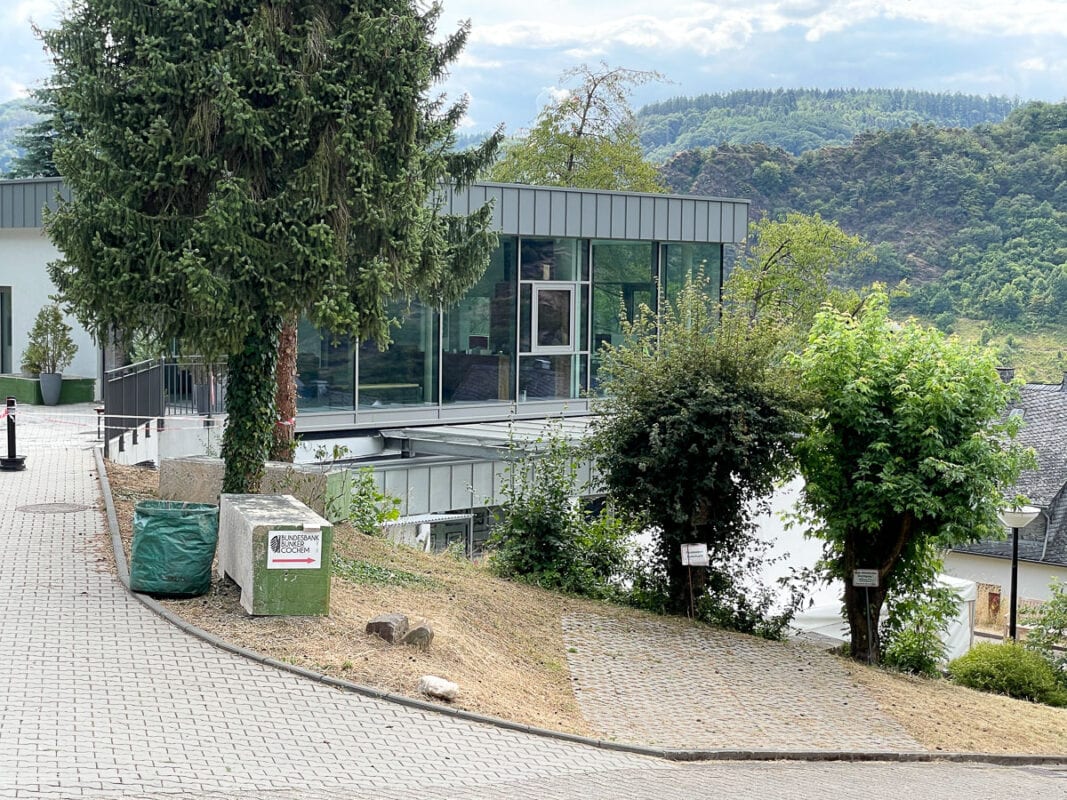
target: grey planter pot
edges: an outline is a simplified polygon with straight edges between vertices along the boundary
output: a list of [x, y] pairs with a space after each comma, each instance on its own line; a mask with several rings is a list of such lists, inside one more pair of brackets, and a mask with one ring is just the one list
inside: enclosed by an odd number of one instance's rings
[[42, 399], [45, 405], [56, 405], [59, 401], [62, 384], [62, 373], [41, 373], [39, 377]]

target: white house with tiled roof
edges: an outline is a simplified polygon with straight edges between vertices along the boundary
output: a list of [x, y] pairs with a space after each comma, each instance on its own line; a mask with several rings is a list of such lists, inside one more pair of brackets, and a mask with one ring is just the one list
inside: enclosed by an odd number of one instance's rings
[[[1067, 375], [1060, 384], [1026, 384], [1021, 389], [1019, 401], [1009, 413], [1021, 415], [1024, 424], [1018, 439], [1025, 446], [1034, 448], [1039, 468], [1022, 473], [1013, 491], [1028, 498], [1030, 504], [1040, 509], [1041, 513], [1030, 525], [1020, 530], [1019, 549], [1019, 598], [1041, 600], [1050, 598], [1049, 585], [1054, 577], [1067, 583]], [[1009, 587], [1012, 545], [1010, 534], [1003, 540], [981, 542], [956, 548], [946, 556], [945, 569], [949, 574], [1003, 587], [1006, 593]]]

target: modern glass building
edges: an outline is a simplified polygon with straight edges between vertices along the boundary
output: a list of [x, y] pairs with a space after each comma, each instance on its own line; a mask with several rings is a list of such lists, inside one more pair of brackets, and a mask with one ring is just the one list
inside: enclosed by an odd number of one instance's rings
[[483, 276], [459, 302], [447, 307], [431, 307], [414, 301], [394, 306], [397, 325], [388, 348], [380, 349], [375, 341], [357, 344], [302, 323], [297, 360], [301, 431], [380, 428], [384, 426], [480, 421], [588, 412], [588, 396], [596, 394], [600, 347], [621, 341], [621, 314], [631, 317], [641, 304], [653, 307], [676, 294], [688, 277], [700, 271], [711, 280], [713, 291], [721, 286], [724, 246], [742, 242], [747, 231], [748, 201], [485, 183], [463, 192], [446, 190], [440, 199], [446, 212], [467, 213], [490, 201], [499, 243]]

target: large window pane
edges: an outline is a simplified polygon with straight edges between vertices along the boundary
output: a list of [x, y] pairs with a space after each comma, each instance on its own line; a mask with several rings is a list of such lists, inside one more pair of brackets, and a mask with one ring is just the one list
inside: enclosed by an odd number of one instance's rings
[[391, 330], [392, 343], [382, 352], [373, 340], [362, 344], [359, 350], [359, 376], [358, 395], [360, 408], [374, 408], [437, 403], [438, 319], [434, 310], [420, 303], [404, 303], [396, 303], [389, 311], [400, 321], [400, 326]]
[[354, 401], [353, 351], [348, 336], [334, 336], [313, 326], [303, 318], [298, 327], [297, 364], [297, 405], [300, 410], [352, 409]]
[[687, 280], [701, 274], [707, 279], [708, 292], [713, 299], [719, 298], [722, 257], [722, 244], [669, 244], [664, 246], [665, 255], [663, 268], [664, 288], [664, 297], [673, 303]]
[[583, 357], [575, 355], [537, 355], [521, 357], [519, 381], [520, 387], [520, 401], [559, 399], [572, 399], [580, 396], [583, 375], [582, 365]]
[[442, 368], [442, 398], [445, 403], [461, 403], [466, 402], [489, 403], [513, 400], [516, 338], [516, 240], [512, 237], [502, 237], [485, 273], [479, 281], [463, 298], [444, 313], [444, 350]]
[[578, 252], [579, 239], [531, 239], [523, 238], [521, 242], [521, 274], [523, 280], [552, 281], [576, 281], [579, 262]]
[[534, 324], [536, 340], [533, 350], [539, 352], [564, 351], [569, 352], [574, 351], [574, 286], [561, 287], [538, 285], [533, 289], [536, 302], [534, 307], [535, 317]]
[[653, 247], [651, 243], [593, 241], [592, 246], [593, 323], [593, 381], [599, 362], [598, 352], [604, 343], [620, 344], [623, 337], [620, 319], [622, 314], [632, 320], [641, 304], [656, 308], [656, 286], [653, 276]]

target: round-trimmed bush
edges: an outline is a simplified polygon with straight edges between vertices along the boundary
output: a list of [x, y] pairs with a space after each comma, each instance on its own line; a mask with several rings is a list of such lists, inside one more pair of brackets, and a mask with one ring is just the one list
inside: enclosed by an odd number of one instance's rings
[[947, 669], [954, 680], [967, 687], [1060, 707], [1067, 706], [1067, 693], [1058, 684], [1052, 666], [1040, 656], [1013, 643], [996, 644], [984, 643], [977, 645], [964, 655], [950, 662]]

